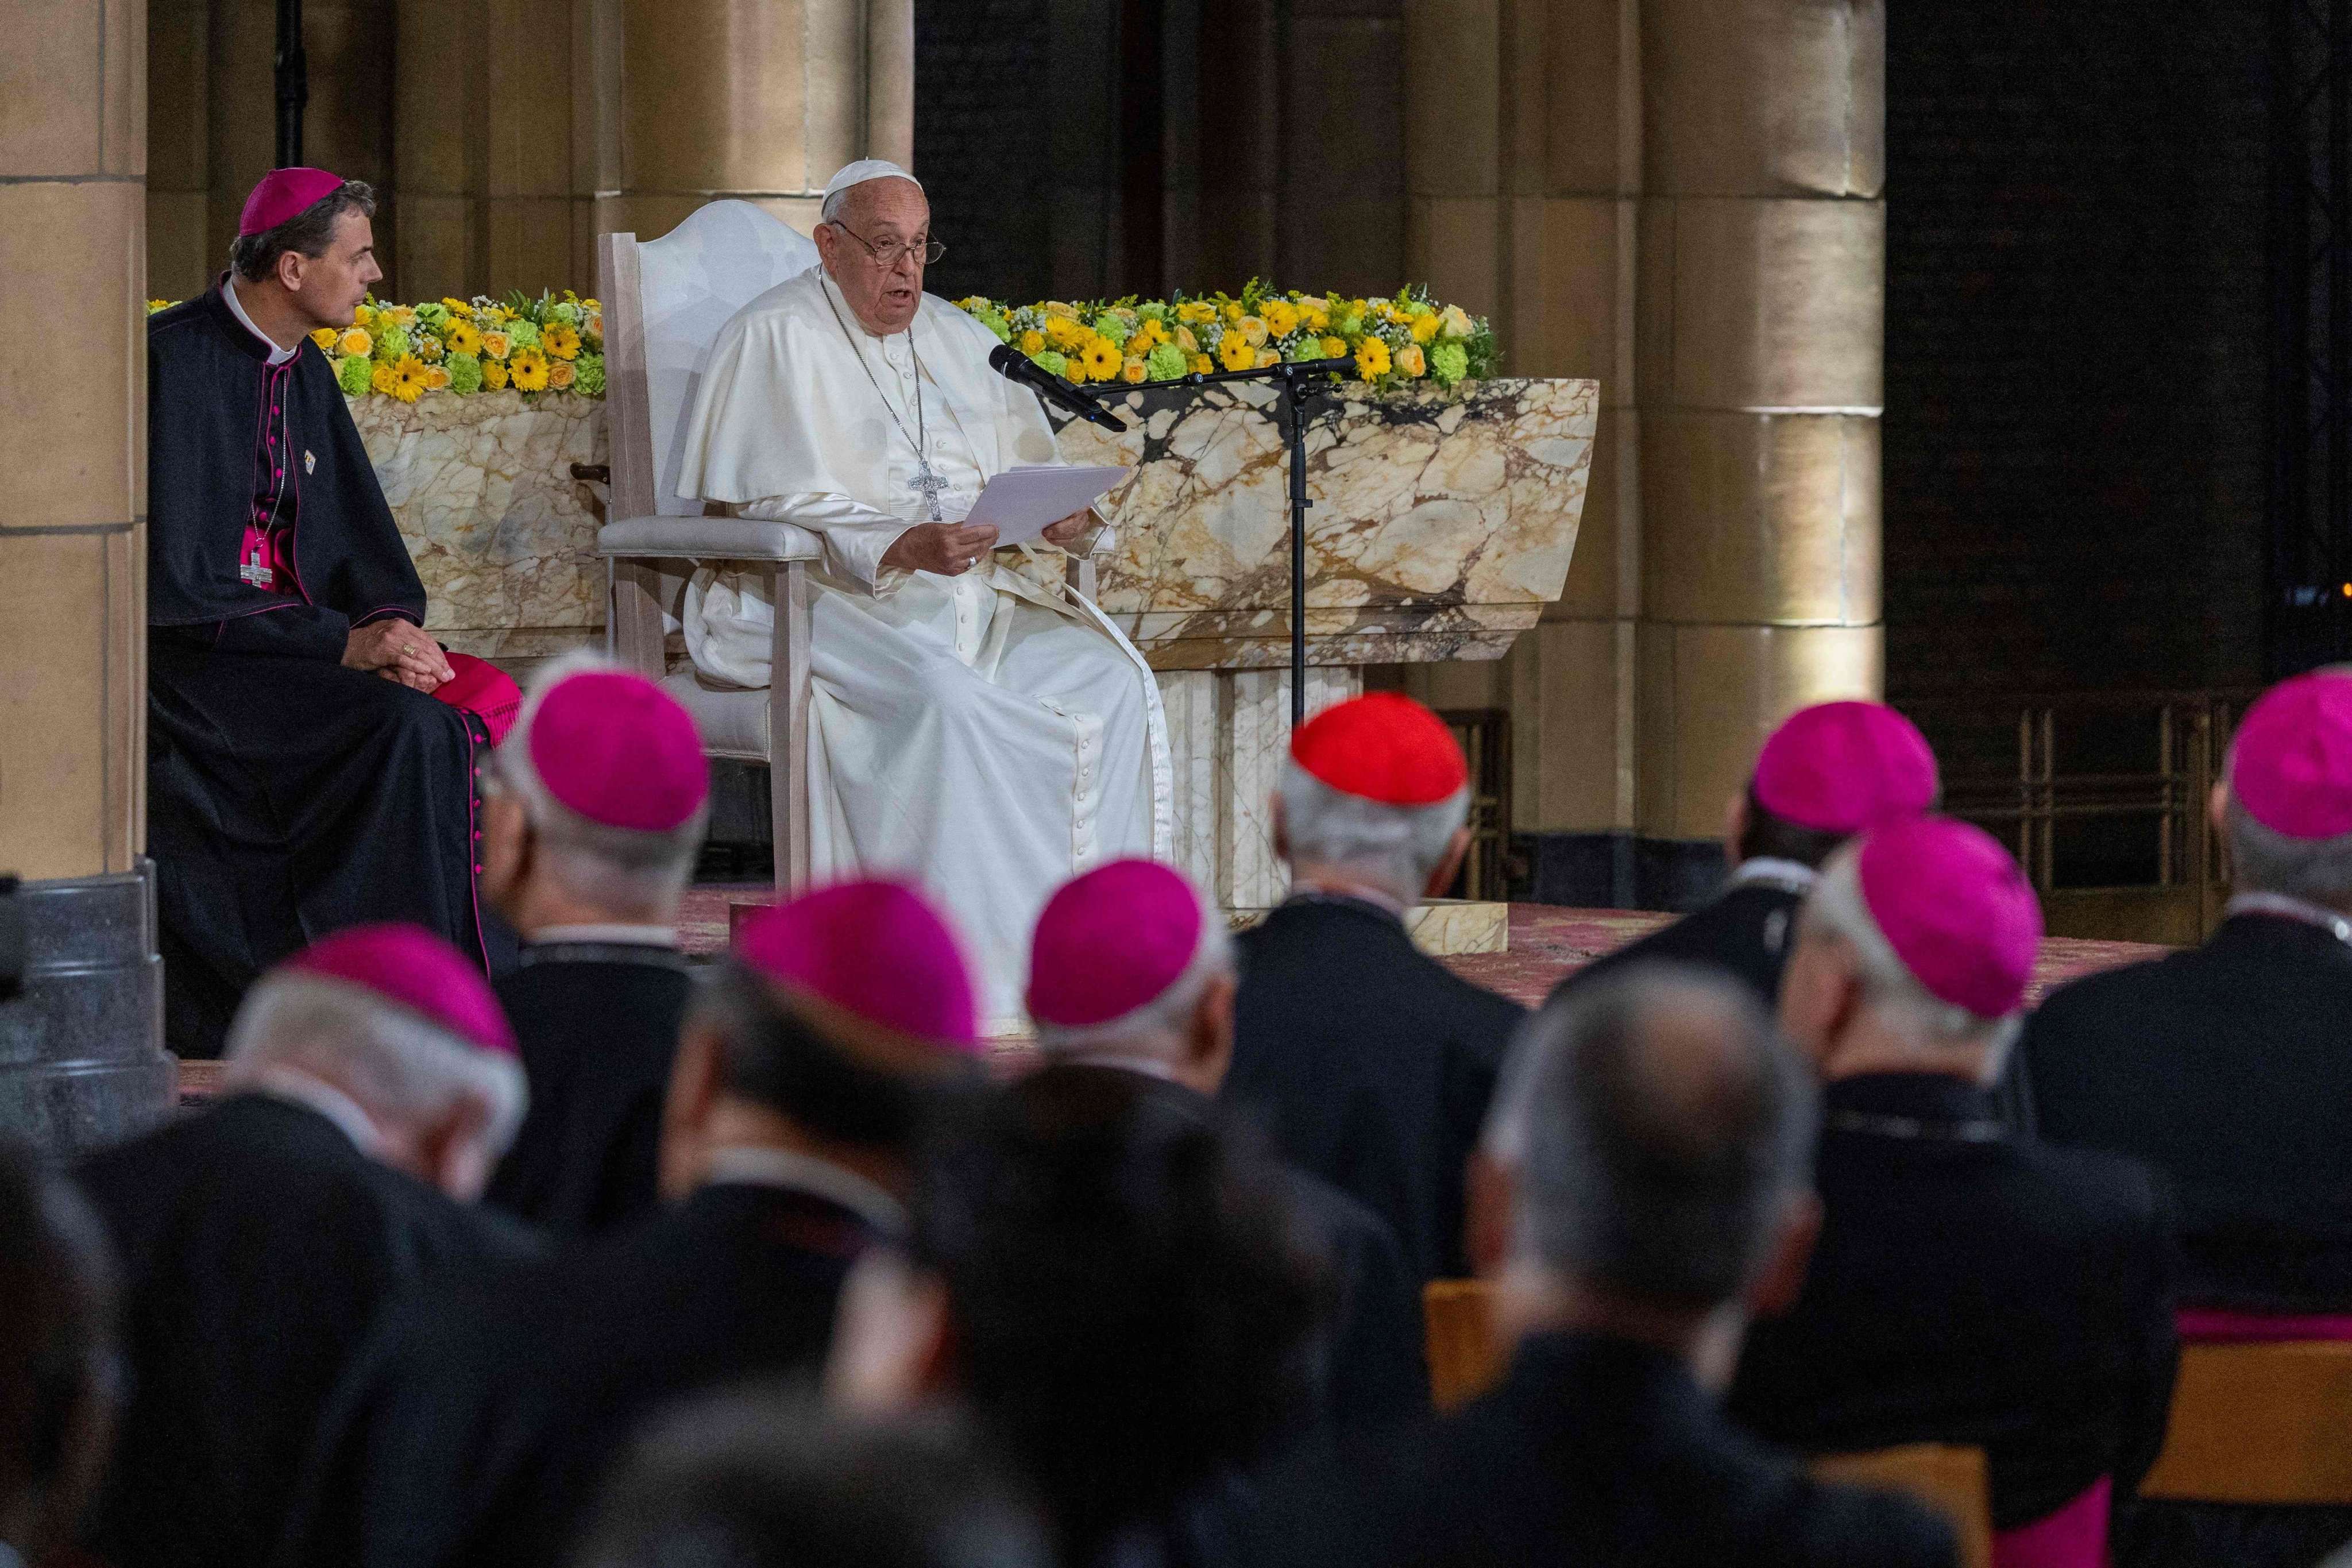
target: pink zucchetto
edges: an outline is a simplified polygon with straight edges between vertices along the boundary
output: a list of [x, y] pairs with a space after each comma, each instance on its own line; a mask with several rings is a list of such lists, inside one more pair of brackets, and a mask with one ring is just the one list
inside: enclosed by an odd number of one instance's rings
[[2257, 824], [2298, 841], [2328, 839], [2352, 833], [2352, 679], [2320, 672], [2294, 678], [2271, 688], [2248, 709], [2231, 748], [2228, 780], [2232, 794]]
[[532, 772], [557, 803], [593, 823], [631, 831], [665, 832], [683, 826], [701, 808], [709, 792], [709, 767], [693, 721], [682, 706], [644, 676], [617, 669], [590, 668], [562, 677], [536, 695], [529, 711], [526, 745]]
[[1908, 720], [1889, 707], [1871, 701], [1847, 700], [1811, 705], [1791, 715], [1767, 740], [1753, 772], [1756, 802], [1779, 819], [1818, 831], [1849, 835], [1885, 822], [1918, 816], [1931, 808], [1939, 794], [1937, 764], [1927, 741]]
[[1145, 859], [1122, 859], [1095, 868], [1065, 884], [1048, 901], [1034, 933], [1027, 1008], [1040, 1026], [1068, 1029], [1091, 1027], [1117, 1019], [1155, 1002], [1189, 971], [1200, 951], [1207, 917], [1192, 884], [1173, 868]]
[[898, 1035], [969, 1053], [979, 1049], [974, 989], [961, 943], [945, 919], [921, 895], [900, 882], [863, 879], [824, 887], [803, 894], [749, 921], [735, 939], [732, 954], [753, 972], [788, 990], [802, 991], [867, 1024]]
[[2021, 1005], [2032, 979], [2044, 926], [2038, 900], [2016, 862], [1997, 840], [1981, 829], [1948, 817], [1923, 816], [1878, 827], [1864, 838], [1857, 863], [1859, 886], [1871, 916], [1906, 966], [1929, 994], [1981, 1018], [2005, 1017]]
[[469, 961], [446, 941], [422, 927], [398, 921], [350, 928], [325, 937], [283, 963], [277, 973], [330, 979], [359, 987], [484, 1050], [512, 1057], [518, 1050], [509, 1022], [478, 963]]
[[262, 234], [298, 216], [346, 184], [342, 176], [322, 169], [298, 166], [278, 169], [264, 176], [249, 195], [240, 216], [238, 234], [241, 238]]

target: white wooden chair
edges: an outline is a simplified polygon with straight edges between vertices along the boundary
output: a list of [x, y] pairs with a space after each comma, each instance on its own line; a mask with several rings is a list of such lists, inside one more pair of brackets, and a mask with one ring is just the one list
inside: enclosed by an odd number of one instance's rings
[[[792, 524], [706, 514], [703, 503], [677, 496], [682, 433], [711, 343], [727, 321], [751, 300], [816, 262], [814, 245], [778, 219], [746, 202], [708, 203], [664, 237], [640, 245], [632, 232], [604, 235], [599, 248], [599, 290], [604, 308], [612, 496], [597, 549], [609, 563], [608, 647], [617, 660], [660, 682], [693, 714], [709, 755], [764, 763], [770, 768], [777, 886], [787, 890], [808, 879], [810, 854], [806, 770], [810, 680], [808, 563], [823, 557], [819, 536]], [[720, 560], [761, 565], [776, 613], [771, 688], [757, 691], [707, 685], [691, 670], [667, 672], [664, 613], [677, 615], [686, 584], [698, 563]]]

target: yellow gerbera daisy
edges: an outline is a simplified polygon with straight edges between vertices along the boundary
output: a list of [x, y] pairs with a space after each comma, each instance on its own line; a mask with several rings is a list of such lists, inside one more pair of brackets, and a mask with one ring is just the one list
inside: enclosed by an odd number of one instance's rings
[[509, 386], [509, 366], [505, 361], [495, 359], [484, 359], [480, 365], [484, 388], [490, 391], [502, 390]]
[[440, 302], [452, 317], [461, 319], [471, 319], [475, 314], [474, 308], [467, 301], [452, 297], [445, 297]]
[[341, 352], [347, 356], [365, 358], [373, 354], [373, 340], [368, 330], [356, 325], [341, 332], [339, 340]]
[[1261, 312], [1269, 333], [1276, 338], [1286, 337], [1298, 327], [1301, 315], [1297, 308], [1286, 300], [1270, 300], [1264, 305]]
[[1041, 331], [1032, 329], [1021, 333], [1018, 342], [1019, 350], [1025, 355], [1033, 357], [1045, 350], [1046, 345], [1045, 336]]
[[1097, 335], [1085, 346], [1080, 357], [1089, 379], [1099, 381], [1111, 379], [1121, 372], [1122, 357], [1118, 350], [1103, 338]]
[[446, 346], [451, 353], [476, 354], [482, 350], [484, 336], [483, 332], [468, 321], [454, 320], [449, 322], [446, 331]]
[[322, 352], [332, 353], [341, 336], [336, 330], [331, 327], [320, 327], [309, 335]]
[[429, 385], [426, 364], [414, 354], [404, 355], [390, 368], [392, 384], [387, 389], [391, 395], [404, 403], [414, 404]]
[[371, 389], [378, 395], [391, 395], [394, 390], [396, 374], [393, 366], [379, 363], [374, 366], [371, 374]]
[[355, 308], [353, 325], [361, 329], [373, 331], [377, 324], [377, 312], [370, 306], [363, 304]]
[[506, 361], [512, 352], [512, 339], [506, 331], [492, 330], [481, 333], [481, 353], [487, 360]]
[[542, 332], [542, 344], [546, 353], [552, 358], [561, 361], [573, 360], [580, 352], [581, 341], [577, 330], [566, 325], [557, 324], [545, 328]]
[[538, 349], [525, 348], [514, 351], [510, 362], [511, 381], [516, 390], [525, 393], [535, 393], [545, 390], [549, 384], [548, 363], [543, 353]]
[[1300, 310], [1300, 322], [1307, 330], [1320, 334], [1327, 329], [1329, 323], [1328, 310], [1318, 304], [1302, 304]]
[[1072, 318], [1055, 316], [1048, 319], [1045, 331], [1050, 345], [1056, 350], [1067, 353], [1080, 347], [1087, 335], [1087, 330]]
[[1140, 355], [1129, 355], [1121, 367], [1121, 379], [1128, 384], [1140, 384], [1148, 379], [1148, 369], [1145, 359]]
[[1255, 364], [1256, 352], [1242, 332], [1230, 331], [1223, 337], [1218, 353], [1223, 370], [1237, 371], [1252, 368]]
[[1159, 319], [1149, 319], [1142, 321], [1127, 345], [1131, 353], [1148, 353], [1150, 349], [1170, 340], [1164, 324]]
[[1223, 314], [1228, 322], [1239, 322], [1243, 318], [1244, 313], [1239, 302], [1226, 301], [1223, 308]]
[[1389, 373], [1391, 367], [1391, 354], [1386, 342], [1376, 336], [1367, 335], [1360, 344], [1354, 360], [1360, 378], [1369, 382]]
[[1343, 358], [1347, 356], [1347, 347], [1343, 339], [1336, 336], [1325, 336], [1320, 341], [1320, 347], [1323, 357], [1327, 359]]
[[557, 360], [548, 365], [549, 384], [551, 390], [562, 391], [570, 389], [574, 384], [578, 368], [570, 361]]

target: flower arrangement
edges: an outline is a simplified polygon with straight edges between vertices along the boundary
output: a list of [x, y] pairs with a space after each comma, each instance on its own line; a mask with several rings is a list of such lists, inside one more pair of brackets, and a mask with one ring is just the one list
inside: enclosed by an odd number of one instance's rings
[[[515, 291], [498, 300], [486, 296], [412, 305], [381, 302], [369, 295], [348, 328], [321, 328], [310, 334], [347, 396], [384, 395], [412, 404], [431, 391], [462, 396], [509, 388], [527, 395], [552, 390], [601, 398], [605, 391], [602, 309], [598, 301], [568, 290], [530, 298]], [[151, 314], [171, 302], [149, 300]]]
[[1418, 285], [1402, 289], [1393, 298], [1355, 299], [1274, 290], [1254, 279], [1239, 294], [1178, 295], [1170, 300], [1047, 301], [1019, 307], [977, 296], [958, 301], [961, 308], [1041, 367], [1076, 384], [1113, 381], [1137, 384], [1172, 381], [1192, 374], [1265, 368], [1280, 363], [1351, 357], [1357, 378], [1383, 392], [1427, 380], [1443, 388], [1492, 374], [1498, 353], [1490, 324], [1456, 306], [1438, 304]]

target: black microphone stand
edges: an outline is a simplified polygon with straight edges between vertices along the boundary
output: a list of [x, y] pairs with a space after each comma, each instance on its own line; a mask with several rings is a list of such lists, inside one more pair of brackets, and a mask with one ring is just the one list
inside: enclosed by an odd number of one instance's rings
[[1353, 359], [1341, 357], [1240, 370], [1189, 374], [1183, 377], [1139, 384], [1113, 383], [1066, 386], [1069, 393], [1103, 404], [1135, 392], [1177, 387], [1194, 389], [1218, 383], [1257, 381], [1272, 383], [1279, 388], [1274, 416], [1287, 440], [1290, 500], [1290, 553], [1291, 718], [1294, 730], [1304, 721], [1307, 659], [1306, 609], [1306, 513], [1311, 503], [1307, 493], [1307, 401], [1331, 392], [1339, 381], [1355, 370]]

